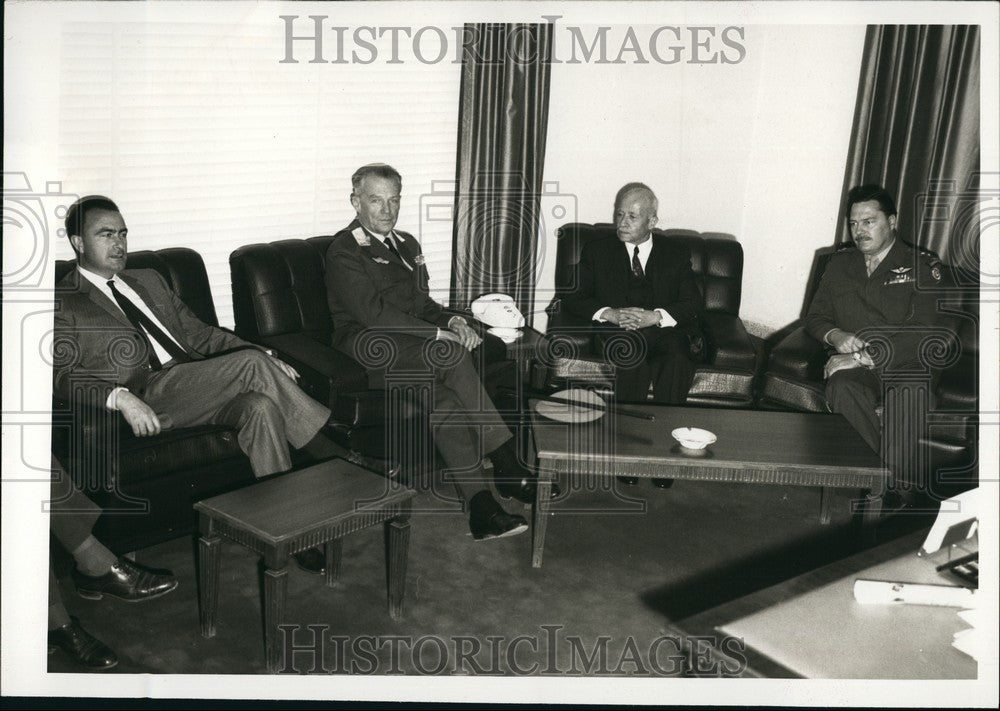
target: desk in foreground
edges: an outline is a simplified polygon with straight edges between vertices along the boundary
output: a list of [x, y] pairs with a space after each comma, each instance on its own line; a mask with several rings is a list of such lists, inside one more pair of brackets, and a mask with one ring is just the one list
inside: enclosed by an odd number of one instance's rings
[[921, 531], [890, 542], [675, 623], [685, 634], [717, 639], [741, 639], [744, 650], [742, 661], [717, 651], [725, 668], [742, 668], [744, 675], [792, 678], [855, 679], [976, 679], [978, 667], [975, 660], [951, 646], [955, 633], [968, 628], [953, 608], [912, 605], [864, 605], [854, 601], [853, 590], [855, 579], [954, 585], [955, 581], [934, 571], [938, 559], [918, 558], [916, 553], [926, 532]]
[[[532, 423], [539, 462], [539, 481], [533, 532], [533, 567], [541, 567], [548, 515], [551, 480], [556, 474], [575, 475], [657, 477], [706, 481], [813, 486], [822, 488], [820, 520], [828, 523], [832, 488], [862, 489], [867, 497], [861, 511], [865, 524], [873, 524], [881, 509], [881, 498], [887, 474], [878, 457], [841, 415], [639, 405], [628, 407], [655, 416], [653, 421], [607, 413], [598, 421], [582, 424], [561, 423], [536, 415]], [[698, 427], [715, 433], [718, 439], [700, 457], [683, 453], [669, 432], [679, 427]]]

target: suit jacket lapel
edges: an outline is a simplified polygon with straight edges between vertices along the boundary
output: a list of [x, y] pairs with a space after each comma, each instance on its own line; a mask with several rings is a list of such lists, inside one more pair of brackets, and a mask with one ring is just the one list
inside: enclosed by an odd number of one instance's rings
[[653, 234], [650, 238], [652, 241], [651, 252], [644, 271], [648, 278], [651, 274], [655, 274], [658, 270], [659, 262], [662, 256], [659, 242]]
[[75, 269], [72, 274], [76, 281], [76, 286], [77, 290], [95, 304], [104, 310], [111, 316], [124, 325], [131, 328], [132, 325], [120, 308], [107, 296], [99, 289], [94, 286], [91, 282], [77, 271]]
[[151, 296], [149, 290], [136, 278], [123, 272], [118, 275], [122, 280], [138, 294], [145, 304], [154, 315], [170, 336], [189, 353], [194, 351], [181, 332], [174, 314], [165, 312]]
[[629, 288], [631, 273], [631, 254], [628, 244], [620, 241], [619, 240], [613, 252], [614, 260], [611, 264], [612, 268], [608, 271], [612, 277], [612, 293], [618, 295], [627, 293]]
[[897, 267], [913, 267], [912, 252], [906, 248], [900, 239], [897, 236], [894, 243], [883, 259], [876, 269], [877, 273], [885, 264], [888, 268]]
[[[359, 222], [357, 223], [369, 238], [370, 248], [374, 256], [387, 260], [409, 271], [410, 271], [402, 262], [385, 244], [381, 238], [375, 235], [365, 228]], [[397, 239], [397, 248], [400, 248], [399, 243]], [[401, 254], [405, 253], [401, 249]]]
[[410, 271], [416, 272], [416, 268], [415, 255], [411, 253], [411, 250], [409, 245], [399, 234], [394, 232], [393, 235], [395, 243], [402, 257], [411, 266], [407, 267], [404, 263], [402, 266]]
[[399, 260], [388, 248], [380, 238], [368, 232], [370, 240], [372, 252], [377, 256], [403, 266]]

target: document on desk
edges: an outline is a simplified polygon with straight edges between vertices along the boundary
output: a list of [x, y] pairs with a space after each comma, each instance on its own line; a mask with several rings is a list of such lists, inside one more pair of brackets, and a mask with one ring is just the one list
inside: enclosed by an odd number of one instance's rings
[[[916, 556], [915, 552], [866, 569], [719, 627], [726, 634], [743, 639], [746, 645], [803, 677], [833, 679], [950, 679], [975, 678], [979, 669], [975, 659], [955, 645], [955, 634], [967, 628], [955, 608], [910, 604], [861, 604], [854, 597], [854, 583], [857, 578], [882, 582], [907, 581], [916, 584], [940, 584], [945, 581], [935, 570], [933, 562]], [[964, 636], [959, 644], [966, 645]]]
[[856, 601], [862, 604], [903, 604], [937, 606], [970, 609], [978, 606], [977, 591], [959, 586], [868, 580], [858, 578], [854, 584], [854, 596]]

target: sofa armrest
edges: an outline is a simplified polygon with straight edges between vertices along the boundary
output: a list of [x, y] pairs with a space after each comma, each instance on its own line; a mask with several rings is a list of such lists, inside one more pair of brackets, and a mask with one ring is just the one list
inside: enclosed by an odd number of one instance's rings
[[[562, 356], [585, 355], [597, 352], [592, 350], [593, 334], [593, 326], [590, 320], [580, 318], [558, 307], [561, 302], [556, 298], [546, 310], [549, 318], [545, 336], [550, 342], [549, 347], [555, 349]], [[566, 352], [561, 352], [567, 348], [571, 349]]]
[[715, 368], [752, 373], [757, 372], [757, 351], [749, 334], [739, 317], [721, 312], [704, 312], [702, 316], [703, 330], [707, 339], [709, 348], [708, 361]]
[[294, 333], [261, 338], [261, 343], [275, 350], [280, 358], [296, 369], [301, 376], [300, 385], [309, 395], [321, 403], [330, 404], [335, 401], [337, 394], [368, 389], [368, 377], [362, 366], [345, 354], [302, 333]]
[[771, 351], [767, 367], [768, 374], [807, 381], [822, 382], [824, 364], [828, 360], [825, 346], [807, 333], [803, 327], [798, 327], [785, 336]]
[[79, 488], [87, 494], [113, 491], [117, 465], [116, 452], [120, 451], [122, 444], [136, 438], [122, 416], [117, 412], [81, 401], [70, 402], [54, 397], [52, 407], [52, 452], [70, 474]]

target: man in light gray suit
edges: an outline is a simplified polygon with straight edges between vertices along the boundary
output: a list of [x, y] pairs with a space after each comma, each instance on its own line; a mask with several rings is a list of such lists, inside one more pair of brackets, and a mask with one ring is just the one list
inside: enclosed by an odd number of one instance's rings
[[298, 387], [294, 369], [255, 346], [226, 331], [200, 321], [154, 270], [126, 270], [127, 228], [118, 206], [106, 197], [88, 195], [71, 206], [66, 217], [66, 232], [77, 255], [77, 266], [56, 286], [54, 391], [67, 402], [80, 402], [120, 412], [137, 437], [155, 435], [165, 428], [220, 424], [236, 428], [241, 449], [248, 455], [255, 475], [259, 477], [290, 469], [289, 443], [319, 459], [344, 454], [343, 450], [321, 433], [330, 416], [329, 409], [313, 400]]

